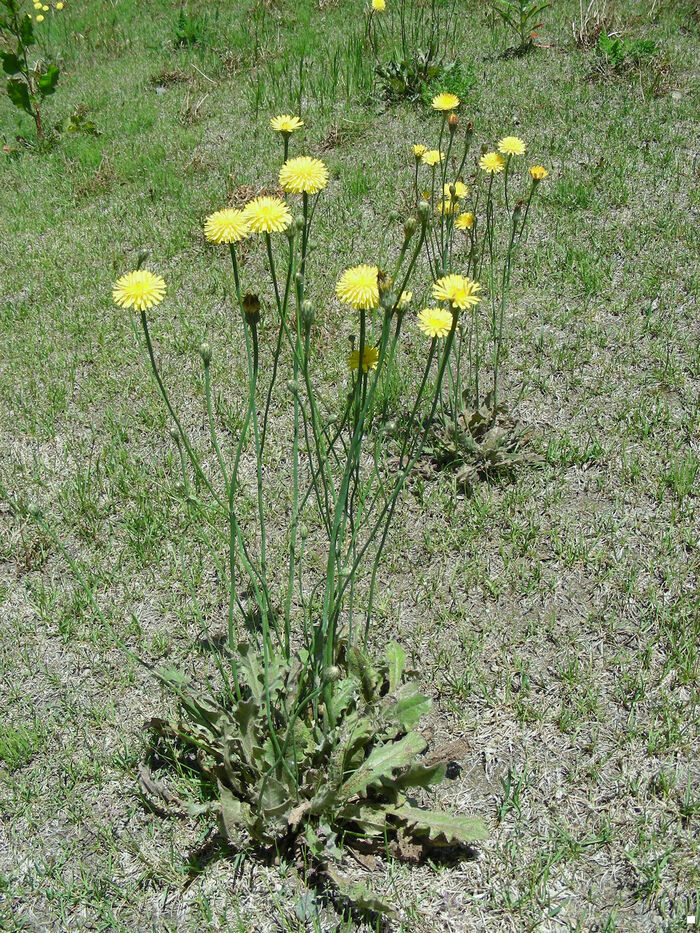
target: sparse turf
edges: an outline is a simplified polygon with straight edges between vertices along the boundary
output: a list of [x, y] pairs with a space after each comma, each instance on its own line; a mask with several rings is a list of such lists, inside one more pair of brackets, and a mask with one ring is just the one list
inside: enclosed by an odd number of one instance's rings
[[[324, 158], [333, 177], [318, 213], [314, 274], [329, 296], [338, 273], [352, 262], [376, 262], [397, 236], [385, 226], [410, 185], [411, 143], [426, 141], [435, 126], [423, 105], [385, 103], [372, 88], [372, 58], [357, 56], [361, 2], [190, 3], [186, 5], [125, 0], [106, 5], [74, 0], [51, 37], [64, 62], [59, 88], [44, 110], [47, 126], [73, 114], [93, 122], [100, 135], [64, 132], [47, 153], [27, 152], [14, 136], [32, 137], [32, 122], [0, 95], [0, 118], [10, 153], [0, 164], [0, 626], [0, 930], [198, 931], [371, 929], [309, 894], [301, 871], [220, 849], [212, 825], [192, 817], [153, 814], [138, 795], [137, 773], [145, 747], [143, 723], [172, 702], [113, 645], [57, 546], [29, 519], [28, 506], [39, 505], [85, 576], [104, 614], [133, 649], [193, 671], [209, 665], [193, 591], [214, 635], [222, 629], [219, 583], [175, 489], [179, 471], [165, 416], [128, 315], [111, 305], [110, 284], [148, 247], [151, 267], [168, 279], [169, 296], [152, 321], [165, 377], [195, 439], [206, 442], [197, 348], [205, 335], [212, 345], [221, 419], [236, 433], [245, 358], [231, 338], [230, 281], [200, 232], [207, 213], [275, 185], [281, 147], [267, 127], [271, 113], [303, 111], [306, 151]], [[465, 740], [460, 774], [437, 792], [442, 807], [481, 815], [491, 829], [477, 859], [452, 865], [409, 865], [387, 859], [349, 869], [402, 908], [402, 931], [682, 931], [692, 913], [700, 926], [700, 671], [700, 412], [698, 16], [690, 0], [610, 3], [613, 27], [632, 39], [654, 40], [659, 50], [626, 69], [603, 68], [593, 46], [573, 40], [579, 2], [560, 0], [543, 13], [536, 51], [501, 58], [510, 40], [485, 3], [465, 0], [456, 7], [455, 49], [477, 78], [461, 112], [474, 121], [476, 145], [516, 132], [551, 173], [536, 206], [509, 305], [502, 395], [532, 429], [541, 462], [465, 497], [445, 474], [415, 477], [386, 552], [373, 636], [376, 646], [398, 637], [434, 700], [431, 726], [435, 740]], [[330, 297], [316, 312], [319, 378], [341, 396], [350, 322]], [[251, 248], [245, 275], [254, 283], [261, 259]], [[282, 389], [276, 418], [286, 417]]]

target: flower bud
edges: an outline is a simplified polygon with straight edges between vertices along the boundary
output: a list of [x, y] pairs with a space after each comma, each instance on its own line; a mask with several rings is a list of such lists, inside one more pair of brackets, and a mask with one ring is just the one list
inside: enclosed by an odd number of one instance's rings
[[385, 270], [379, 269], [377, 273], [377, 283], [380, 296], [391, 290], [393, 283], [392, 279]]
[[422, 225], [424, 226], [427, 222], [430, 215], [430, 203], [426, 200], [422, 200], [418, 207], [418, 214]]
[[304, 228], [304, 217], [300, 215], [301, 216], [297, 216], [294, 223], [298, 232], [302, 232]]
[[416, 218], [411, 216], [405, 221], [404, 226], [404, 234], [406, 242], [407, 242], [411, 239], [417, 228], [418, 224]]
[[306, 327], [311, 327], [314, 321], [315, 314], [313, 305], [310, 300], [307, 299], [302, 302], [301, 311], [302, 321]]
[[212, 357], [212, 351], [210, 345], [205, 341], [200, 345], [199, 352], [202, 360], [205, 367], [208, 367], [211, 361]]
[[180, 443], [180, 431], [176, 426], [172, 426], [169, 431], [171, 439], [176, 443]]
[[259, 314], [261, 305], [258, 296], [254, 294], [247, 293], [242, 300], [243, 311], [249, 323], [254, 324], [259, 320]]
[[392, 434], [396, 432], [398, 426], [396, 419], [391, 419], [385, 423], [384, 428], [385, 433]]
[[387, 219], [389, 224], [394, 224], [398, 221], [399, 217], [398, 213], [393, 209], [388, 215]]
[[451, 113], [448, 118], [447, 121], [450, 133], [453, 134], [459, 126], [459, 116], [455, 113]]
[[27, 510], [28, 515], [32, 518], [36, 519], [40, 518], [42, 514], [42, 509], [37, 503], [33, 502], [28, 505]]
[[299, 383], [295, 380], [291, 379], [287, 381], [287, 390], [294, 396], [298, 395], [299, 391]]
[[285, 233], [286, 237], [290, 242], [294, 240], [296, 236], [297, 232], [296, 224], [292, 223], [286, 228]]
[[340, 679], [341, 673], [340, 669], [337, 665], [333, 665], [328, 668], [325, 672], [324, 679], [327, 682], [332, 683], [336, 682]]
[[299, 533], [302, 540], [305, 540], [308, 536], [308, 526], [303, 523], [299, 527]]

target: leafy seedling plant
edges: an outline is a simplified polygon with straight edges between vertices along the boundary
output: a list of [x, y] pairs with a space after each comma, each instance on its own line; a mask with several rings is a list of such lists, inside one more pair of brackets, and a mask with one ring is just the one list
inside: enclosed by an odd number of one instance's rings
[[552, 0], [543, 3], [538, 0], [490, 0], [491, 7], [507, 26], [515, 32], [519, 40], [519, 45], [511, 50], [515, 55], [523, 55], [532, 49], [536, 29], [543, 24], [535, 21], [541, 12], [552, 5]]
[[[421, 144], [414, 145], [413, 199], [417, 203], [424, 197], [429, 205], [429, 221], [424, 242], [425, 257], [436, 281], [445, 279], [464, 313], [460, 315], [452, 356], [449, 361], [430, 441], [432, 457], [439, 466], [453, 468], [459, 484], [470, 489], [476, 479], [510, 471], [533, 456], [526, 448], [529, 432], [498, 399], [506, 314], [513, 270], [522, 247], [534, 194], [549, 172], [541, 165], [532, 165], [526, 173], [517, 169], [527, 151], [526, 143], [518, 137], [504, 136], [490, 153], [484, 146], [481, 156], [468, 163], [473, 128], [470, 122], [462, 134], [457, 110], [461, 102], [455, 94], [443, 93], [433, 98], [432, 107], [443, 114], [436, 150]], [[481, 284], [470, 293], [460, 293], [458, 285], [446, 272], [457, 263], [466, 270], [467, 279], [488, 283], [487, 302], [481, 301]], [[420, 313], [428, 320], [430, 308]], [[438, 290], [433, 297], [440, 297], [446, 292]], [[439, 317], [439, 309], [432, 309], [434, 316]]]
[[7, 77], [6, 90], [9, 98], [15, 106], [32, 117], [36, 128], [37, 141], [42, 144], [46, 138], [42, 122], [41, 111], [44, 99], [55, 92], [59, 77], [59, 70], [56, 63], [33, 57], [32, 50], [36, 42], [35, 28], [40, 30], [45, 20], [45, 13], [53, 15], [54, 11], [60, 12], [64, 5], [60, 0], [51, 8], [46, 4], [34, 2], [34, 17], [29, 13], [21, 0], [0, 0], [0, 37], [5, 48], [0, 53], [3, 71]]

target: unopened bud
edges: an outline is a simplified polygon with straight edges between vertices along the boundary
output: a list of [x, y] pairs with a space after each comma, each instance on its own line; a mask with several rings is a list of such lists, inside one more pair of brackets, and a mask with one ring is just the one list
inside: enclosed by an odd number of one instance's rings
[[285, 230], [285, 234], [287, 238], [290, 242], [294, 240], [296, 236], [297, 232], [296, 225], [291, 223]]
[[208, 367], [211, 361], [212, 357], [212, 351], [210, 345], [205, 341], [200, 345], [199, 352], [205, 367]]
[[331, 683], [337, 682], [340, 678], [341, 674], [340, 668], [336, 665], [333, 665], [326, 670], [324, 678], [325, 681]]
[[405, 240], [408, 242], [416, 231], [418, 224], [416, 218], [411, 216], [405, 221], [404, 226], [404, 232]]
[[393, 434], [397, 431], [397, 421], [394, 419], [390, 419], [392, 420], [387, 421], [384, 426], [384, 430], [386, 433]]
[[299, 384], [296, 380], [290, 379], [287, 383], [287, 388], [290, 393], [294, 396], [298, 395], [299, 391]]
[[516, 223], [522, 211], [523, 203], [522, 199], [519, 199], [514, 206], [513, 213], [513, 221]]
[[41, 508], [38, 504], [33, 502], [29, 504], [27, 508], [27, 512], [31, 518], [37, 519], [41, 517], [42, 512]]
[[176, 426], [172, 426], [169, 431], [171, 439], [176, 443], [180, 443], [180, 431]]
[[150, 251], [146, 249], [141, 249], [138, 254], [136, 267], [138, 271], [146, 261], [150, 255]]
[[393, 281], [390, 275], [385, 270], [379, 269], [377, 273], [377, 283], [380, 296], [391, 290], [393, 285]]
[[308, 536], [308, 526], [302, 523], [299, 527], [299, 533], [302, 540], [305, 540]]
[[294, 223], [298, 232], [303, 231], [305, 222], [304, 217], [300, 215], [301, 216], [297, 216]]
[[243, 297], [242, 302], [243, 310], [246, 317], [250, 323], [256, 323], [259, 319], [259, 314], [261, 305], [258, 296], [255, 294], [248, 293]]
[[310, 327], [313, 323], [315, 315], [314, 307], [311, 301], [307, 299], [302, 302], [301, 311], [302, 321], [306, 327]]
[[465, 134], [467, 138], [470, 138], [473, 134], [474, 130], [474, 126], [473, 121], [469, 121], [466, 127], [466, 132]]
[[426, 224], [430, 215], [430, 203], [426, 200], [422, 200], [418, 207], [418, 214], [422, 225]]
[[459, 125], [459, 116], [455, 113], [451, 113], [448, 118], [447, 123], [451, 134], [455, 132]]

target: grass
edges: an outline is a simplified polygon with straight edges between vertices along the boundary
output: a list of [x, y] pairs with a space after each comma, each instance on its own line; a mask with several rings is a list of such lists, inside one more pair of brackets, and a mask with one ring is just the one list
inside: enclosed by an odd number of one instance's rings
[[[0, 928], [55, 930], [371, 929], [328, 903], [306, 899], [304, 871], [218, 850], [203, 818], [158, 816], [144, 808], [136, 778], [144, 747], [143, 723], [168, 703], [145, 673], [114, 648], [56, 546], [26, 516], [29, 504], [42, 505], [119, 634], [146, 656], [205, 671], [210, 660], [191, 593], [216, 634], [222, 593], [176, 489], [179, 469], [167, 422], [128, 318], [110, 304], [110, 283], [147, 247], [170, 292], [152, 327], [167, 378], [198, 444], [204, 444], [197, 349], [204, 335], [212, 342], [221, 417], [236, 432], [243, 357], [229, 336], [229, 280], [200, 234], [205, 214], [274, 182], [281, 149], [266, 127], [270, 113], [302, 107], [308, 151], [325, 159], [333, 179], [318, 215], [318, 248], [310, 259], [327, 295], [345, 264], [380, 259], [388, 213], [402, 208], [393, 177], [410, 178], [410, 143], [426, 140], [433, 125], [421, 107], [387, 105], [371, 86], [371, 63], [357, 59], [355, 37], [362, 4], [304, 3], [186, 5], [202, 29], [197, 41], [176, 47], [179, 6], [121, 0], [108, 13], [78, 0], [67, 7], [53, 37], [66, 66], [45, 114], [49, 125], [82, 108], [101, 135], [63, 134], [49, 153], [26, 152], [13, 136], [31, 137], [31, 125], [0, 96], [0, 114], [7, 141], [19, 151], [0, 165], [3, 273], [0, 285], [0, 620], [0, 773]], [[526, 138], [534, 159], [550, 166], [510, 301], [503, 398], [521, 397], [517, 415], [532, 427], [541, 462], [464, 498], [446, 476], [415, 478], [387, 552], [377, 608], [376, 645], [398, 636], [434, 699], [432, 738], [466, 740], [459, 776], [439, 791], [441, 806], [480, 813], [492, 828], [478, 860], [447, 866], [379, 861], [370, 883], [404, 908], [401, 929], [680, 931], [698, 907], [698, 739], [700, 360], [697, 318], [697, 76], [698, 24], [689, 3], [618, 4], [617, 27], [630, 39], [653, 39], [661, 51], [624, 74], [599, 74], [595, 49], [574, 46], [571, 27], [580, 5], [562, 0], [544, 13], [537, 51], [521, 58], [499, 58], [510, 41], [481, 2], [467, 3], [455, 40], [478, 75], [470, 112], [478, 144], [512, 131]], [[332, 301], [317, 316], [320, 376], [334, 386], [351, 326]], [[344, 64], [336, 81], [325, 64], [327, 44]], [[245, 262], [251, 283], [261, 266], [252, 249]]]

